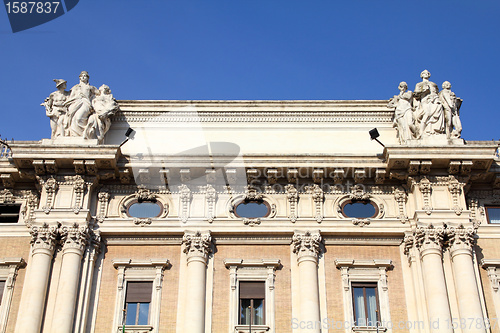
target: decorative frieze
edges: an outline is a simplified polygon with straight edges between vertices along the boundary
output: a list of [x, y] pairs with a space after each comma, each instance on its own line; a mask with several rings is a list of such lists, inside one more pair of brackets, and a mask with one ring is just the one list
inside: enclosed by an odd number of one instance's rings
[[288, 201], [289, 205], [288, 217], [291, 222], [294, 223], [297, 221], [298, 216], [297, 209], [298, 195], [298, 191], [295, 187], [294, 185], [290, 184], [285, 187]]
[[207, 259], [208, 254], [212, 252], [211, 248], [212, 242], [210, 232], [203, 232], [198, 231], [194, 232], [186, 232], [183, 237], [182, 242], [184, 246], [183, 252], [187, 254], [188, 258], [193, 257], [201, 257]]
[[292, 239], [293, 253], [297, 254], [299, 258], [306, 256], [309, 256], [317, 258], [319, 254], [320, 250], [320, 246], [322, 238], [318, 230], [313, 232], [307, 231], [304, 232], [300, 231], [295, 231]]

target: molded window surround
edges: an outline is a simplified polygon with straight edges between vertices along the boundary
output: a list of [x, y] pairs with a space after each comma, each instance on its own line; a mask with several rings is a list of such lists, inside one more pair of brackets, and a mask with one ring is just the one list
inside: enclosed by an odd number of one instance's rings
[[500, 259], [481, 259], [481, 265], [487, 272], [491, 287], [492, 291], [493, 301], [497, 318], [500, 314]]
[[248, 332], [248, 325], [239, 325], [240, 305], [240, 282], [265, 282], [265, 305], [264, 309], [265, 313], [264, 317], [265, 321], [264, 325], [252, 325], [252, 331], [259, 332], [275, 332], [275, 318], [274, 291], [275, 271], [280, 265], [280, 259], [224, 259], [225, 266], [230, 270], [230, 297], [229, 314], [230, 328], [231, 332]]
[[151, 301], [149, 307], [149, 316], [147, 325], [129, 325], [125, 327], [125, 332], [129, 333], [158, 332], [159, 328], [160, 308], [162, 290], [163, 274], [164, 270], [169, 267], [169, 263], [168, 259], [154, 259], [142, 261], [127, 259], [115, 259], [112, 264], [118, 271], [117, 295], [116, 299], [114, 321], [115, 332], [122, 332], [124, 319], [123, 312], [126, 300], [128, 282], [152, 282], [152, 290]]
[[376, 283], [377, 289], [381, 323], [378, 329], [381, 332], [393, 332], [390, 328], [384, 326], [386, 322], [390, 322], [390, 316], [389, 301], [387, 279], [387, 269], [393, 268], [392, 261], [385, 259], [365, 260], [343, 259], [338, 259], [334, 262], [341, 273], [343, 291], [344, 311], [344, 320], [350, 324], [351, 328], [346, 330], [346, 332], [376, 332], [376, 326], [355, 326], [353, 295], [353, 286], [362, 283]]
[[6, 332], [7, 323], [8, 315], [10, 310], [11, 302], [13, 294], [15, 282], [18, 272], [19, 268], [25, 267], [26, 264], [23, 258], [2, 258], [0, 261], [0, 281], [3, 281], [4, 283], [3, 291], [0, 306], [0, 332]]

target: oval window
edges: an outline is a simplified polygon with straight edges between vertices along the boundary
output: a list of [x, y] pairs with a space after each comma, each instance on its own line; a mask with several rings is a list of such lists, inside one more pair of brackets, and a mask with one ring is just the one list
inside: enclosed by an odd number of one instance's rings
[[145, 218], [156, 217], [160, 215], [162, 211], [162, 207], [159, 203], [153, 202], [135, 202], [129, 206], [128, 211], [128, 215], [132, 217], [141, 218]]
[[342, 212], [345, 217], [360, 218], [369, 218], [374, 217], [377, 213], [377, 208], [371, 202], [367, 201], [350, 201], [343, 205]]
[[269, 213], [269, 207], [266, 203], [262, 202], [252, 201], [247, 202], [243, 202], [237, 205], [235, 209], [235, 213], [238, 217], [249, 218], [255, 218], [266, 217]]

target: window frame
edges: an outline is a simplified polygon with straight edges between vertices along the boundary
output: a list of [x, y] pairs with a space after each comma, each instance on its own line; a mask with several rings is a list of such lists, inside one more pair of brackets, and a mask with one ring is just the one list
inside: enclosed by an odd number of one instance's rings
[[380, 312], [380, 308], [378, 290], [378, 283], [374, 282], [352, 282], [351, 285], [352, 292], [353, 310], [353, 322], [357, 328], [363, 325], [357, 325], [357, 319], [356, 307], [355, 302], [356, 304], [354, 289], [357, 288], [363, 288], [363, 297], [365, 313], [365, 318], [366, 322], [370, 322], [368, 319], [368, 305], [367, 301], [366, 288], [374, 289], [375, 293], [376, 303], [376, 322], [381, 323]]
[[19, 269], [25, 267], [26, 263], [24, 259], [19, 257], [20, 258], [6, 258], [0, 259], [0, 280], [5, 281], [3, 292], [0, 304], [0, 332], [5, 332], [7, 327], [7, 322], [13, 296], [15, 283], [18, 273]]
[[[271, 207], [269, 203], [262, 199], [260, 200], [250, 200], [246, 199], [236, 203], [234, 206], [234, 214], [237, 218], [256, 219], [269, 217], [271, 213]], [[265, 205], [267, 209], [267, 213], [263, 216], [253, 217], [248, 217], [240, 216], [237, 212], [237, 207], [243, 204], [248, 204], [251, 203], [263, 204]]]
[[[22, 204], [20, 203], [13, 202], [11, 203], [0, 203], [0, 224], [11, 224], [19, 223], [19, 221], [21, 214]], [[17, 214], [11, 213], [2, 213], [1, 211], [2, 207], [6, 207], [5, 206], [11, 207], [15, 207], [14, 206], [18, 208], [18, 210]], [[13, 218], [16, 214], [17, 215], [17, 219], [14, 221], [2, 221], [3, 218], [7, 216], [12, 216]], [[8, 215], [3, 215], [6, 214]]]
[[368, 284], [376, 285], [377, 305], [379, 312], [378, 317], [380, 324], [379, 328], [380, 332], [392, 332], [392, 328], [383, 326], [390, 321], [390, 314], [387, 275], [387, 270], [393, 267], [391, 259], [378, 259], [370, 260], [364, 259], [360, 260], [350, 259], [337, 259], [335, 262], [336, 266], [340, 271], [343, 290], [344, 314], [344, 320], [348, 323], [352, 323], [352, 332], [363, 332], [367, 330], [371, 330], [376, 328], [376, 326], [356, 326], [355, 317], [353, 285]]
[[500, 206], [496, 205], [485, 205], [484, 207], [487, 224], [492, 225], [500, 225], [500, 223], [491, 223], [488, 211], [490, 209], [488, 208], [493, 208], [500, 209]]
[[[239, 287], [239, 311], [240, 315], [238, 317], [238, 325], [250, 325], [242, 323], [241, 311], [242, 309], [242, 300], [250, 300], [250, 304], [251, 309], [250, 314], [250, 323], [252, 326], [261, 325], [265, 325], [266, 321], [266, 305], [265, 290], [266, 286], [265, 285], [265, 281], [238, 281]], [[244, 282], [242, 283], [249, 282], [253, 282], [262, 284], [262, 288], [264, 289], [264, 298], [259, 298], [255, 297], [251, 298], [247, 297], [242, 297], [241, 294], [241, 283]], [[257, 300], [262, 300], [263, 306], [263, 324], [258, 324], [252, 323], [252, 322], [254, 318], [254, 301]]]
[[[379, 208], [377, 204], [370, 200], [360, 200], [350, 199], [352, 200], [347, 200], [342, 203], [340, 207], [341, 213], [344, 218], [357, 219], [371, 219], [377, 217], [379, 214]], [[349, 216], [345, 213], [344, 209], [346, 205], [351, 204], [356, 204], [354, 203], [368, 204], [372, 205], [374, 207], [375, 211], [373, 215], [372, 216], [364, 217], [357, 217]]]
[[112, 264], [118, 272], [117, 281], [117, 289], [114, 320], [114, 326], [117, 332], [121, 332], [123, 325], [126, 321], [126, 312], [122, 311], [126, 308], [126, 299], [128, 282], [152, 282], [152, 290], [151, 301], [149, 306], [148, 325], [125, 325], [125, 332], [157, 332], [159, 328], [160, 316], [161, 297], [163, 281], [163, 276], [164, 270], [170, 268], [169, 259], [153, 259], [145, 261], [126, 259], [114, 259]]
[[[164, 211], [164, 207], [161, 201], [154, 199], [156, 200], [139, 200], [135, 199], [127, 203], [126, 208], [126, 214], [128, 217], [141, 219], [152, 218], [156, 218], [161, 217]], [[131, 206], [135, 204], [141, 204], [144, 203], [153, 203], [158, 205], [160, 209], [158, 214], [154, 216], [142, 217], [137, 217], [130, 215], [129, 211]]]
[[229, 269], [230, 281], [229, 323], [230, 330], [235, 333], [244, 332], [248, 332], [249, 325], [240, 324], [240, 282], [263, 282], [265, 287], [264, 310], [264, 325], [252, 325], [252, 330], [275, 332], [275, 298], [274, 289], [275, 271], [281, 266], [280, 259], [224, 259], [225, 266]]

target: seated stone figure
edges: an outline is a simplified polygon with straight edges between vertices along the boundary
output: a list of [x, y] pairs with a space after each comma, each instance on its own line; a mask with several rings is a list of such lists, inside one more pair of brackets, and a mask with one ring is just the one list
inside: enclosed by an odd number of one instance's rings
[[95, 112], [90, 115], [88, 119], [88, 122], [84, 131], [84, 138], [89, 139], [97, 139], [100, 144], [103, 140], [104, 136], [109, 129], [111, 122], [110, 118], [119, 108], [117, 101], [114, 99], [110, 89], [107, 85], [102, 85], [99, 89], [99, 95], [94, 98], [92, 102], [92, 105]]

